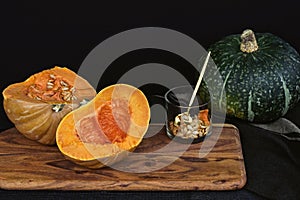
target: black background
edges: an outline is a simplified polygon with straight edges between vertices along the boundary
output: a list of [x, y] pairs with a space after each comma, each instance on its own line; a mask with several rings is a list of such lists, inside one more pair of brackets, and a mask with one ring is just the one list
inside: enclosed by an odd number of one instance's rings
[[[1, 7], [1, 69], [0, 78], [1, 82], [0, 87], [1, 91], [10, 84], [23, 81], [32, 74], [56, 65], [66, 66], [76, 72], [82, 61], [92, 49], [104, 40], [118, 33], [132, 28], [152, 26], [170, 28], [188, 35], [197, 41], [205, 48], [227, 35], [241, 33], [245, 28], [250, 28], [257, 32], [270, 32], [283, 38], [299, 51], [300, 47], [299, 11], [294, 1], [283, 1], [279, 3], [272, 1], [245, 1], [231, 0], [229, 1], [199, 1], [199, 3], [183, 2], [178, 3], [174, 2], [162, 3], [164, 1], [118, 2], [105, 3], [62, 1], [21, 1], [4, 3]], [[1, 130], [13, 126], [6, 117], [1, 106], [0, 114]], [[132, 65], [142, 58], [137, 55], [135, 61], [134, 56], [124, 62], [113, 66], [114, 70], [123, 65]], [[173, 64], [179, 66], [180, 65], [174, 61]], [[164, 60], [163, 56], [159, 59]]]
[[[300, 52], [300, 15], [299, 6], [293, 1], [248, 1], [229, 0], [225, 1], [200, 1], [196, 4], [186, 1], [177, 3], [173, 1], [162, 3], [164, 1], [117, 2], [105, 3], [100, 1], [97, 3], [89, 1], [85, 2], [61, 1], [22, 1], [1, 3], [1, 28], [0, 32], [1, 40], [1, 55], [0, 92], [10, 84], [23, 81], [32, 74], [56, 65], [68, 67], [76, 71], [87, 54], [101, 42], [109, 37], [126, 30], [134, 28], [152, 26], [170, 28], [186, 34], [196, 40], [205, 48], [227, 35], [241, 33], [245, 28], [250, 28], [257, 32], [270, 32], [284, 39]], [[300, 194], [295, 191], [295, 185], [299, 179], [299, 163], [291, 166], [280, 165], [282, 160], [275, 161], [271, 159], [270, 154], [276, 158], [286, 156], [276, 150], [276, 142], [268, 144], [281, 139], [271, 134], [252, 127], [248, 127], [246, 123], [233, 121], [245, 133], [241, 133], [247, 167], [247, 172], [250, 177], [244, 190], [233, 192], [166, 193], [139, 192], [119, 193], [101, 192], [97, 193], [39, 192], [27, 192], [1, 191], [0, 195], [4, 194], [13, 197], [20, 195], [30, 197], [46, 197], [53, 198], [57, 195], [61, 197], [98, 197], [117, 198], [136, 197], [140, 199], [155, 198], [170, 198], [179, 199], [186, 197], [195, 199], [202, 198], [211, 198], [230, 199], [234, 198], [251, 199], [260, 196], [274, 198], [285, 198], [290, 199]], [[12, 127], [1, 106], [0, 113], [0, 129], [2, 130]], [[287, 114], [299, 127], [299, 106]], [[133, 56], [113, 66], [116, 70], [123, 65], [129, 66], [137, 62]], [[293, 155], [299, 155], [299, 143], [282, 141], [294, 150]], [[256, 161], [261, 168], [273, 170], [268, 173], [260, 173], [258, 168], [253, 169]], [[280, 172], [292, 168], [290, 172], [296, 172], [296, 177]], [[254, 140], [245, 138], [252, 137], [262, 142], [259, 146]], [[263, 163], [262, 159], [270, 159], [270, 163]], [[136, 55], [136, 60], [147, 58]], [[170, 57], [161, 56], [161, 62]], [[178, 62], [173, 61], [173, 65], [179, 65]], [[261, 153], [258, 160], [256, 153]], [[271, 186], [265, 186], [264, 181]], [[261, 184], [257, 188], [254, 184]], [[278, 187], [281, 183], [286, 185]], [[275, 179], [267, 180], [266, 177]], [[279, 165], [273, 169], [274, 165]], [[1, 95], [1, 104], [3, 99]]]

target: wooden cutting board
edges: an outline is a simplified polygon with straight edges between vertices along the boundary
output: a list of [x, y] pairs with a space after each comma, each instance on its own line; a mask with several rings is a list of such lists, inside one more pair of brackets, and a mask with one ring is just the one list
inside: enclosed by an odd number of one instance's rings
[[[238, 129], [229, 123], [224, 125], [213, 128], [213, 132], [209, 138], [216, 143], [211, 151], [205, 157], [199, 157], [199, 150], [203, 142], [190, 145], [188, 149], [178, 158], [172, 163], [162, 168], [152, 172], [142, 173], [136, 173], [124, 172], [108, 167], [96, 170], [84, 168], [66, 160], [56, 146], [44, 146], [28, 139], [24, 137], [14, 128], [12, 128], [0, 133], [0, 188], [5, 189], [30, 190], [141, 190], [160, 190], [164, 191], [185, 190], [233, 190], [241, 188], [246, 184], [246, 175], [240, 140]], [[171, 140], [165, 135], [165, 129], [160, 123], [149, 127], [147, 134], [149, 137], [145, 138], [136, 150], [135, 153], [148, 152], [152, 152], [167, 145]], [[148, 165], [155, 165], [155, 160], [150, 158], [142, 164]], [[218, 138], [214, 132], [218, 130], [221, 133]]]

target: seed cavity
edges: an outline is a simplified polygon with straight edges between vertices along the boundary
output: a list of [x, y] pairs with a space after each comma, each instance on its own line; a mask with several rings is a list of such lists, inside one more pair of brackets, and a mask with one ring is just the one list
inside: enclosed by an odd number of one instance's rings
[[39, 81], [39, 76], [36, 81], [36, 82], [31, 85], [27, 88], [27, 96], [34, 99], [41, 100], [50, 101], [48, 100], [62, 101], [69, 102], [73, 100], [76, 100], [77, 98], [75, 95], [75, 88], [69, 84], [68, 83], [68, 82], [61, 77], [53, 74], [49, 74], [49, 79], [47, 80], [45, 85], [44, 85], [40, 83], [44, 81]]

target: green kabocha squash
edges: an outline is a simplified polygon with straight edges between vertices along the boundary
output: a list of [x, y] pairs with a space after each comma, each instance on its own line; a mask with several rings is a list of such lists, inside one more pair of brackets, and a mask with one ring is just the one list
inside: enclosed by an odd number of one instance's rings
[[286, 114], [292, 108], [296, 105], [300, 97], [300, 57], [297, 51], [288, 43], [282, 39], [270, 33], [258, 33], [254, 34], [252, 30], [247, 29], [242, 34], [230, 35], [222, 39], [209, 47], [213, 61], [216, 65], [223, 80], [223, 85], [218, 98], [222, 98], [226, 94], [226, 112], [229, 117], [235, 117], [252, 122], [261, 123], [269, 122], [277, 119]]

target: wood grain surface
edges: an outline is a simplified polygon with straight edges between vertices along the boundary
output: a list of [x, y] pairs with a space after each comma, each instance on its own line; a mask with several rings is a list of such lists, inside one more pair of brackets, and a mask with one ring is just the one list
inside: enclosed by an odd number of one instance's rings
[[[162, 168], [151, 172], [147, 172], [137, 173], [120, 171], [113, 167], [107, 167], [99, 169], [88, 169], [75, 164], [65, 159], [56, 146], [44, 146], [28, 139], [24, 137], [14, 128], [12, 128], [0, 133], [0, 188], [5, 189], [30, 190], [142, 190], [161, 190], [165, 191], [180, 190], [233, 190], [241, 188], [246, 184], [246, 175], [239, 134], [238, 129], [228, 123], [224, 125], [214, 128], [212, 133], [209, 137], [211, 142], [216, 143], [211, 151], [203, 157], [199, 157], [199, 150], [204, 143], [202, 142], [190, 145], [188, 149], [173, 162]], [[156, 124], [149, 127], [146, 137], [136, 150], [135, 153], [147, 153], [155, 152], [170, 143], [170, 139], [166, 135], [164, 127], [160, 124]], [[154, 166], [157, 164], [155, 158], [151, 157], [137, 166]], [[180, 151], [180, 143], [177, 148], [172, 147], [167, 150], [173, 152]], [[219, 137], [213, 132], [220, 131]]]

